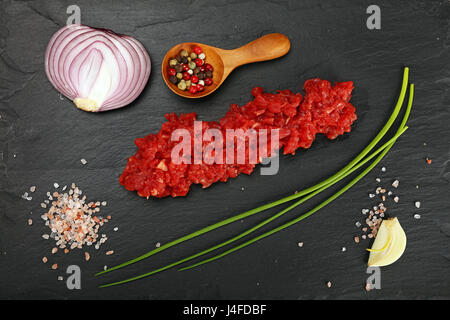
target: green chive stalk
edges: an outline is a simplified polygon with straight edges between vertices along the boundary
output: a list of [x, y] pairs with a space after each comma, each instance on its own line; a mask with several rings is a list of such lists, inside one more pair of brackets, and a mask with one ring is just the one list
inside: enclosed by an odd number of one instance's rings
[[384, 126], [370, 144], [363, 149], [349, 164], [330, 177], [313, 186], [281, 199], [261, 206], [237, 215], [221, 221], [174, 240], [140, 256], [108, 269], [97, 273], [96, 276], [116, 270], [145, 259], [153, 255], [183, 242], [199, 236], [213, 230], [250, 216], [263, 211], [290, 201], [311, 193], [331, 183], [339, 181], [346, 172], [357, 164], [363, 157], [367, 155], [384, 136], [393, 124], [398, 115], [403, 104], [407, 88], [409, 73], [409, 68], [405, 67], [404, 69], [402, 86], [399, 97], [393, 112]]
[[[412, 107], [414, 90], [414, 86], [411, 84], [408, 106], [400, 126], [395, 136], [392, 138], [376, 151], [355, 166], [343, 175], [340, 180], [347, 176], [358, 169], [374, 157], [381, 152], [380, 156], [367, 168], [348, 184], [332, 196], [311, 210], [299, 217], [283, 225], [261, 235], [233, 248], [211, 258], [199, 262], [193, 265], [180, 269], [179, 271], [187, 270], [218, 259], [271, 235], [288, 227], [308, 217], [336, 199], [354, 185], [376, 166], [384, 157], [393, 145], [400, 135], [404, 133], [407, 129], [406, 124]], [[337, 181], [321, 188], [309, 196], [302, 199], [268, 219], [267, 219], [256, 226], [220, 244], [163, 267], [141, 275], [121, 281], [104, 285], [100, 287], [107, 287], [121, 284], [137, 280], [168, 269], [220, 248], [239, 239], [260, 228], [264, 225], [272, 221], [287, 212], [336, 183]]]

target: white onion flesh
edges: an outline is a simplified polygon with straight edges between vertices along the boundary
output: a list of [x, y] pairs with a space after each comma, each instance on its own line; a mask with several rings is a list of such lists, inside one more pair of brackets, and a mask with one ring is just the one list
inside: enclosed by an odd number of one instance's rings
[[151, 61], [148, 53], [142, 44], [130, 36], [116, 34], [109, 30], [97, 29], [82, 25], [68, 25], [56, 32], [50, 40], [45, 53], [45, 68], [48, 79], [57, 90], [75, 103], [77, 107], [86, 111], [96, 112], [116, 109], [128, 105], [138, 97], [147, 83], [151, 69]]

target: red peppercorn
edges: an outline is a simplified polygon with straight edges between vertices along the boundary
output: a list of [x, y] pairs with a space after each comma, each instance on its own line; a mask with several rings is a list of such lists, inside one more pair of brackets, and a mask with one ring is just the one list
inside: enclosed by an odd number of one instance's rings
[[202, 59], [197, 58], [196, 57], [195, 62], [197, 66], [202, 66], [204, 62]]
[[204, 82], [206, 86], [208, 86], [212, 84], [213, 83], [212, 79], [207, 77], [207, 78], [204, 79]]
[[186, 71], [190, 70], [189, 66], [185, 64], [183, 64], [182, 67], [183, 67], [183, 71], [188, 72]]
[[169, 71], [169, 75], [171, 76], [175, 76], [177, 72], [176, 71], [174, 68], [170, 68]]
[[197, 91], [200, 92], [204, 90], [204, 86], [200, 84], [197, 84], [196, 87], [197, 87]]
[[183, 79], [187, 81], [188, 80], [189, 80], [191, 76], [190, 75], [188, 72], [184, 72], [183, 75]]
[[194, 50], [194, 52], [198, 55], [202, 53], [202, 48], [198, 46], [195, 46], [193, 50]]
[[193, 94], [197, 93], [197, 86], [195, 85], [191, 85], [189, 89], [189, 92]]
[[207, 71], [211, 71], [212, 73], [213, 69], [213, 68], [211, 64], [207, 63], [205, 64], [205, 68]]
[[193, 75], [191, 78], [191, 82], [195, 84], [198, 83], [199, 79], [198, 76]]

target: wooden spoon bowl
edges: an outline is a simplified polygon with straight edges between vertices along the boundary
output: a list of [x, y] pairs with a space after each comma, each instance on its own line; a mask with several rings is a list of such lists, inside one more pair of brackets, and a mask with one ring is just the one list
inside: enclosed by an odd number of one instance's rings
[[[290, 41], [285, 35], [277, 33], [273, 33], [261, 37], [239, 48], [231, 50], [226, 50], [199, 43], [188, 42], [179, 44], [171, 48], [166, 54], [162, 62], [162, 75], [165, 82], [170, 89], [175, 93], [183, 97], [190, 98], [200, 98], [209, 95], [217, 89], [234, 69], [242, 65], [250, 63], [274, 59], [284, 55], [290, 50]], [[206, 56], [205, 61], [213, 66], [213, 84], [205, 87], [204, 91], [193, 94], [188, 91], [181, 90], [174, 84], [169, 81], [169, 60], [174, 58], [182, 49], [192, 53], [194, 46], [200, 46], [203, 50]]]

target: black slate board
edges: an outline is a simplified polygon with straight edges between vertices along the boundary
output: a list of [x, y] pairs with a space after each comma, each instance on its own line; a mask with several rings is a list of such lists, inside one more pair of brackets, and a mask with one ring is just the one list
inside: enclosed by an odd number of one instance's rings
[[[44, 50], [51, 35], [64, 25], [67, 18], [66, 9], [73, 1], [6, 1], [0, 4], [0, 298], [46, 298], [69, 299], [91, 298], [190, 299], [316, 299], [450, 298], [450, 204], [449, 200], [450, 160], [448, 113], [450, 100], [449, 35], [450, 3], [445, 1], [376, 1], [381, 9], [381, 30], [368, 30], [366, 25], [368, 1], [128, 1], [76, 1], [82, 12], [82, 23], [134, 36], [146, 46], [152, 58], [152, 74], [147, 88], [135, 103], [120, 110], [99, 114], [89, 114], [76, 109], [67, 99], [63, 100], [46, 79], [43, 62]], [[258, 85], [270, 90], [283, 89], [300, 90], [304, 81], [313, 76], [335, 81], [353, 80], [356, 87], [352, 101], [359, 117], [351, 134], [331, 142], [319, 137], [311, 149], [281, 158], [279, 174], [274, 176], [242, 176], [226, 183], [219, 183], [206, 190], [195, 187], [186, 198], [146, 200], [120, 187], [118, 178], [126, 163], [125, 159], [135, 152], [134, 139], [159, 130], [166, 112], [196, 112], [202, 120], [218, 119], [228, 110], [230, 103], [244, 103], [249, 100], [251, 87]], [[99, 290], [96, 285], [146, 271], [207, 247], [260, 221], [271, 213], [235, 224], [101, 279], [93, 278], [95, 272], [141, 254], [159, 242], [163, 243], [207, 225], [311, 185], [341, 168], [365, 146], [385, 122], [397, 97], [404, 65], [411, 66], [411, 80], [416, 86], [416, 96], [407, 134], [401, 138], [383, 162], [388, 172], [382, 173], [379, 167], [338, 200], [307, 220], [222, 260], [184, 273], [173, 270], [128, 285]], [[245, 66], [235, 71], [215, 94], [199, 101], [189, 101], [172, 94], [165, 86], [160, 75], [160, 63], [167, 49], [180, 42], [195, 41], [232, 49], [270, 32], [280, 32], [289, 36], [293, 47], [288, 55], [278, 60]], [[101, 252], [91, 251], [91, 262], [85, 262], [81, 251], [50, 256], [51, 243], [40, 238], [46, 229], [38, 217], [43, 211], [39, 204], [55, 182], [64, 185], [75, 181], [92, 200], [107, 200], [110, 205], [103, 211], [113, 216], [113, 221], [103, 228], [110, 238]], [[359, 233], [354, 222], [362, 221], [361, 208], [375, 204], [367, 196], [377, 185], [376, 176], [387, 186], [395, 179], [400, 178], [399, 205], [388, 204], [390, 214], [398, 216], [408, 236], [407, 251], [397, 263], [382, 269], [382, 290], [364, 291], [368, 242], [354, 243], [353, 236]], [[70, 291], [58, 278], [71, 263], [82, 268], [82, 289]], [[24, 201], [20, 196], [32, 185], [38, 186], [32, 201]], [[40, 261], [44, 254], [61, 267], [55, 272]], [[313, 202], [289, 214], [287, 219], [298, 215], [318, 201]], [[109, 248], [116, 251], [111, 257], [103, 254]], [[416, 200], [423, 202], [420, 210], [413, 207]], [[34, 226], [27, 226], [27, 219], [33, 216]], [[87, 166], [80, 165], [80, 158], [88, 159]], [[414, 220], [413, 213], [421, 213], [422, 219]], [[425, 163], [426, 156], [434, 160], [430, 166]], [[332, 282], [332, 289], [325, 285], [328, 280]]]

